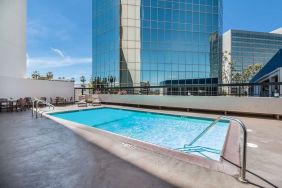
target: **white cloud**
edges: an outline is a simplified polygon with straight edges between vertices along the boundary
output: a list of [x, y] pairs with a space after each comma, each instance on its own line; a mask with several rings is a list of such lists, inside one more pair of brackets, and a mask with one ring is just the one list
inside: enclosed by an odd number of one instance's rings
[[27, 57], [28, 67], [29, 68], [36, 69], [41, 68], [39, 69], [50, 68], [54, 68], [67, 67], [75, 65], [84, 65], [91, 64], [92, 62], [92, 58], [90, 57], [67, 57], [63, 58], [55, 57]]
[[51, 48], [52, 51], [60, 56], [60, 57], [65, 58], [65, 57], [64, 53], [60, 50], [55, 48]]

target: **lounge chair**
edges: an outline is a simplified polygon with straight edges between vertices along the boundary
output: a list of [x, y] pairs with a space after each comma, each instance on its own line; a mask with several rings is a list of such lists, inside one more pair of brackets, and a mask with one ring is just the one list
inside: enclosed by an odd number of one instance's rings
[[91, 94], [87, 94], [86, 96], [85, 94], [85, 102], [90, 103], [92, 103], [92, 95]]
[[97, 94], [92, 95], [94, 94], [88, 94], [90, 95], [85, 95], [85, 102], [91, 105], [96, 106], [101, 105], [101, 103]]
[[85, 96], [83, 95], [81, 96], [79, 96], [79, 102], [76, 103], [78, 107], [87, 107], [87, 103], [85, 99]]
[[95, 106], [100, 106], [101, 104], [101, 102], [98, 95], [92, 95], [92, 105]]

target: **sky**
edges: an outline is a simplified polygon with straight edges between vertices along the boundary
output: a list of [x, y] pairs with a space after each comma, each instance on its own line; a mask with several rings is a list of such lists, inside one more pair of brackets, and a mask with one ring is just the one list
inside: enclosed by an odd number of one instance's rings
[[[28, 0], [27, 43], [27, 63], [28, 67], [27, 76], [30, 76], [33, 71], [37, 70], [43, 75], [50, 71], [54, 73], [54, 78], [63, 77], [70, 79], [74, 77], [78, 83], [80, 76], [85, 75], [88, 81], [91, 77], [92, 47], [92, 0]], [[268, 32], [282, 26], [282, 0], [224, 0], [224, 9], [223, 30], [226, 31], [230, 29], [238, 29], [256, 31]]]
[[27, 31], [27, 76], [30, 76], [32, 72], [36, 70], [43, 75], [50, 71], [54, 73], [54, 78], [63, 77], [70, 79], [73, 77], [78, 81], [80, 76], [84, 75], [89, 79], [91, 75], [92, 49], [92, 0], [28, 0]]
[[282, 26], [282, 0], [224, 0], [224, 15], [223, 26], [224, 24], [223, 30], [225, 31], [230, 29], [230, 28], [234, 29], [238, 29], [254, 31], [268, 32], [276, 29]]

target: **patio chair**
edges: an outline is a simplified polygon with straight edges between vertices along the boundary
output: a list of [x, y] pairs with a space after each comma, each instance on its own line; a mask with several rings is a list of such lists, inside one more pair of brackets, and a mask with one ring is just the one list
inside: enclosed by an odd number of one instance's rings
[[17, 112], [18, 112], [19, 109], [21, 111], [26, 110], [26, 106], [25, 101], [23, 98], [21, 98], [17, 100], [15, 106], [14, 106]]
[[32, 106], [32, 98], [30, 97], [26, 97], [24, 98], [25, 102], [25, 107], [26, 109], [30, 109]]
[[[47, 102], [47, 98], [45, 97], [40, 97], [39, 99], [45, 102]], [[39, 102], [39, 107], [46, 107], [46, 104], [40, 103]]]
[[6, 109], [8, 112], [9, 108], [9, 104], [8, 99], [4, 98], [0, 98], [0, 111], [1, 113], [2, 109]]
[[59, 105], [66, 105], [66, 99], [63, 97], [56, 97], [56, 103], [57, 107]]
[[85, 95], [81, 95], [83, 96], [79, 96], [79, 101], [76, 103], [78, 107], [87, 107], [87, 103], [85, 99]]
[[66, 99], [66, 104], [68, 105], [73, 104], [73, 97], [70, 97], [68, 101], [68, 99]]

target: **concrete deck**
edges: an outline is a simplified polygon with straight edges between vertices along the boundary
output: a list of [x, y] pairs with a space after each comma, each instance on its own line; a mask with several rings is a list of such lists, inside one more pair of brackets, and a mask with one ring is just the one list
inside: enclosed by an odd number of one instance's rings
[[89, 143], [75, 134], [70, 130], [46, 118], [36, 119], [31, 119], [31, 111], [26, 112], [0, 113], [0, 188], [7, 188], [58, 187], [75, 188], [79, 187], [83, 188], [104, 187], [124, 188], [129, 187], [139, 188], [150, 187], [173, 187], [173, 186], [134, 166], [98, 147]]
[[[87, 142], [83, 139], [77, 136], [67, 129], [50, 120], [44, 118], [32, 121], [30, 113], [22, 112], [24, 113], [0, 113], [0, 176], [0, 187], [44, 187], [48, 186], [55, 187], [91, 187], [95, 186], [104, 187], [172, 187], [172, 185], [138, 168]], [[282, 171], [282, 140], [280, 139], [282, 135], [282, 121], [242, 117], [237, 117], [244, 121], [249, 129], [248, 142], [259, 146], [255, 148], [248, 146], [248, 157], [247, 168], [251, 171], [270, 181], [279, 187], [282, 187], [282, 181], [281, 177]], [[192, 113], [185, 112], [163, 111], [167, 113], [208, 117], [216, 118], [218, 115]], [[246, 187], [246, 185], [240, 184], [234, 179], [226, 178], [226, 183], [231, 187]], [[254, 183], [266, 187], [271, 187], [248, 173], [247, 178]], [[179, 172], [186, 173], [185, 164], [178, 161]], [[220, 175], [209, 172], [211, 175], [207, 179], [214, 179], [215, 182]], [[74, 109], [77, 107], [73, 106], [72, 107], [62, 108], [59, 110]], [[199, 187], [197, 180], [198, 177], [193, 177], [195, 184]], [[224, 182], [217, 186], [222, 187]], [[177, 163], [170, 162], [172, 165]], [[174, 179], [179, 178], [175, 175]], [[158, 159], [157, 163], [161, 163]], [[175, 159], [168, 159], [172, 161]]]

